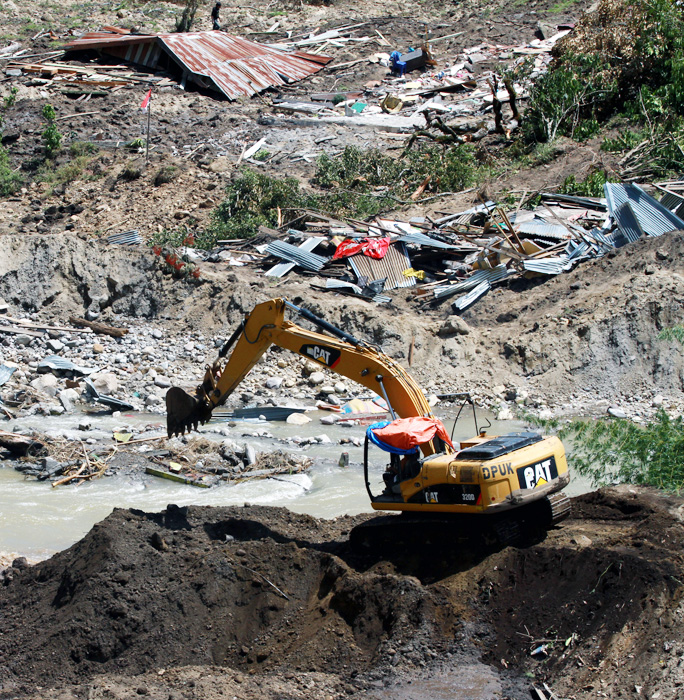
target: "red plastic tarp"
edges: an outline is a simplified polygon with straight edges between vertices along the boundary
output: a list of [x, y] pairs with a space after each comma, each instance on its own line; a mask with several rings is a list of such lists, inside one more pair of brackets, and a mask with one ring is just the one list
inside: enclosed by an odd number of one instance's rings
[[391, 446], [404, 450], [409, 450], [419, 445], [429, 442], [436, 435], [453, 448], [453, 445], [445, 428], [441, 421], [437, 418], [416, 416], [402, 419], [397, 419], [382, 428], [373, 430], [376, 437], [383, 442]]
[[338, 259], [356, 254], [360, 252], [369, 257], [377, 259], [382, 259], [386, 254], [390, 244], [390, 237], [385, 238], [345, 239], [337, 248], [332, 259]]

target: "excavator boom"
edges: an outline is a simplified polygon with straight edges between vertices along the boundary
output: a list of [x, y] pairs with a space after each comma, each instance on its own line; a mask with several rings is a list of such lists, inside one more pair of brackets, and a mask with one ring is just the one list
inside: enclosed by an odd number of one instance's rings
[[[403, 367], [375, 347], [357, 339], [308, 311], [284, 299], [277, 298], [256, 306], [221, 350], [219, 358], [207, 371], [201, 385], [197, 389], [195, 399], [175, 386], [166, 394], [168, 436], [183, 433], [208, 420], [214, 408], [226, 400], [272, 344], [289, 350], [365, 386], [386, 399], [393, 413], [403, 418], [414, 416], [432, 417], [432, 411], [421, 389]], [[310, 331], [285, 319], [286, 308], [297, 313], [327, 332], [327, 334]], [[434, 445], [426, 444], [424, 454], [434, 453]], [[221, 362], [232, 348], [227, 362]]]

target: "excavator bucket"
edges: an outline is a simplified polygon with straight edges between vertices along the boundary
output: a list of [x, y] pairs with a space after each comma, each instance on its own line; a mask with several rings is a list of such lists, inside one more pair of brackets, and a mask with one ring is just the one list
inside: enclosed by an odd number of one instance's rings
[[166, 394], [167, 420], [167, 433], [169, 437], [183, 434], [187, 431], [196, 430], [199, 423], [205, 423], [211, 415], [211, 411], [201, 402], [178, 387], [171, 387]]

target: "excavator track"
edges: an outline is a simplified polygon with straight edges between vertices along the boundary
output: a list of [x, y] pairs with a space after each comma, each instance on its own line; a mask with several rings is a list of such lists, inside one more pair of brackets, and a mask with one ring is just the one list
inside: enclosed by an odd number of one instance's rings
[[350, 534], [350, 544], [356, 551], [361, 551], [379, 548], [392, 551], [398, 551], [408, 548], [442, 545], [448, 541], [450, 548], [484, 546], [502, 547], [529, 543], [543, 539], [548, 530], [568, 517], [571, 511], [571, 500], [563, 494], [556, 494], [497, 516], [462, 514], [423, 514], [403, 513], [399, 515], [389, 515], [377, 516], [354, 528]]

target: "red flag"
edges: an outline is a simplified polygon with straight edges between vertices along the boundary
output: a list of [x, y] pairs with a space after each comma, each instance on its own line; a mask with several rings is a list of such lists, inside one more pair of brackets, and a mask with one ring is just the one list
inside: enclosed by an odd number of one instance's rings
[[141, 110], [146, 111], [148, 108], [152, 92], [151, 88], [148, 92], [141, 105]]

